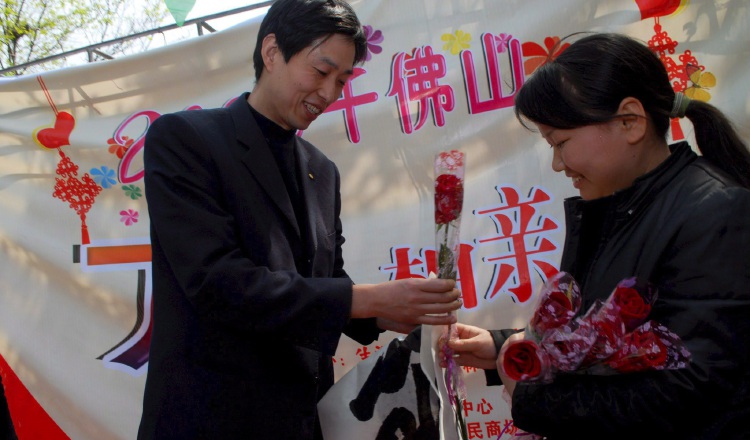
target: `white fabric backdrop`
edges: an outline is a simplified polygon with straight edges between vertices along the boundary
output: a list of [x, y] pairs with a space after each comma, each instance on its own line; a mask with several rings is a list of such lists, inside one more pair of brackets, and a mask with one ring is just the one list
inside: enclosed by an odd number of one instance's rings
[[[329, 155], [341, 170], [346, 269], [357, 283], [379, 282], [399, 276], [426, 276], [425, 258], [433, 248], [432, 162], [435, 152], [457, 148], [467, 153], [466, 190], [461, 236], [465, 246], [460, 270], [467, 306], [460, 312], [460, 321], [493, 328], [524, 326], [545, 271], [558, 264], [563, 238], [562, 198], [575, 194], [569, 180], [550, 170], [550, 152], [540, 136], [522, 129], [513, 116], [512, 96], [534, 63], [534, 46], [545, 49], [545, 39], [591, 30], [623, 32], [646, 41], [654, 37], [657, 24], [678, 45], [670, 56], [679, 66], [686, 51], [718, 81], [704, 92], [737, 123], [743, 138], [750, 139], [750, 101], [745, 87], [750, 81], [750, 6], [747, 1], [594, 0], [527, 0], [353, 0], [352, 4], [364, 24], [371, 27], [371, 57], [338, 105], [351, 104], [346, 110], [330, 110], [302, 134]], [[157, 115], [193, 107], [219, 107], [253, 86], [252, 54], [259, 18], [227, 30], [134, 56], [26, 77], [0, 80], [0, 354], [44, 409], [68, 436], [77, 439], [133, 439], [137, 433], [145, 375], [149, 316], [148, 220], [141, 176], [143, 135]], [[467, 372], [473, 438], [495, 438], [510, 416], [497, 388], [484, 388], [482, 374]], [[61, 153], [77, 166], [77, 179], [88, 173], [101, 189], [86, 215], [89, 243], [82, 234], [82, 220], [62, 197], [53, 196]], [[334, 359], [338, 378], [395, 337], [389, 333], [367, 348], [344, 338]], [[57, 135], [45, 130], [67, 111], [76, 122], [65, 143], [64, 119]], [[427, 70], [419, 87], [431, 91], [421, 103], [414, 100], [415, 68]], [[641, 12], [652, 5], [667, 15], [643, 18]], [[689, 139], [691, 127], [683, 120], [681, 128]]]

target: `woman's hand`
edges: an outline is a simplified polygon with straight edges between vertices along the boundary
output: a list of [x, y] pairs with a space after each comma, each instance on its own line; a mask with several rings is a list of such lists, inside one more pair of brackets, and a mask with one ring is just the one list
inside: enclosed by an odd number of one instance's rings
[[[473, 326], [457, 323], [456, 327], [458, 334], [458, 339], [448, 341], [448, 347], [452, 349], [455, 353], [454, 357], [459, 365], [484, 369], [494, 369], [496, 364], [497, 352], [493, 338], [488, 330]], [[444, 360], [441, 360], [441, 366], [445, 367]]]

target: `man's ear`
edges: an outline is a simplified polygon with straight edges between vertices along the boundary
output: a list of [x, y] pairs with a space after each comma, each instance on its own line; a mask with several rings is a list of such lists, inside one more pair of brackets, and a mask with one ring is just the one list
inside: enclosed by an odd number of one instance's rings
[[620, 127], [623, 131], [627, 141], [632, 144], [642, 141], [646, 134], [648, 126], [648, 118], [641, 101], [633, 97], [626, 97], [621, 102], [618, 108], [617, 114], [620, 115]]
[[281, 55], [276, 39], [275, 34], [271, 33], [266, 35], [262, 41], [261, 53], [265, 69], [272, 73], [275, 64], [279, 62]]

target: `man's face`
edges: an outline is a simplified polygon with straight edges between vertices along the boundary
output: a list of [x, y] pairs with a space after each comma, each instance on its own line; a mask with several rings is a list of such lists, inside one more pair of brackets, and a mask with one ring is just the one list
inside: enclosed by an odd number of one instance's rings
[[295, 54], [288, 62], [284, 62], [283, 56], [278, 48], [270, 53], [270, 58], [266, 59], [266, 70], [263, 74], [264, 88], [263, 98], [259, 111], [285, 129], [305, 130], [325, 109], [340, 97], [343, 86], [353, 73], [353, 62], [355, 54], [354, 43], [344, 35], [334, 34], [320, 44], [316, 43]]

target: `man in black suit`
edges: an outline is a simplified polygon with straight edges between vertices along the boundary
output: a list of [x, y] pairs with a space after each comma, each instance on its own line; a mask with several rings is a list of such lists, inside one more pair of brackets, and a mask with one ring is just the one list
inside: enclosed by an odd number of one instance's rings
[[227, 108], [181, 112], [162, 116], [149, 128], [144, 155], [146, 193], [151, 224], [154, 281], [153, 332], [139, 438], [278, 439], [321, 439], [315, 405], [333, 383], [332, 359], [342, 332], [363, 344], [372, 343], [384, 329], [407, 333], [419, 324], [444, 325], [454, 320], [445, 314], [462, 305], [454, 282], [447, 280], [402, 280], [355, 286], [343, 269], [340, 182], [337, 167], [310, 143], [295, 136], [338, 98], [355, 65], [365, 59], [366, 43], [363, 30], [351, 7], [342, 0], [276, 0], [261, 24], [254, 56], [256, 84], [251, 94], [245, 93]]

